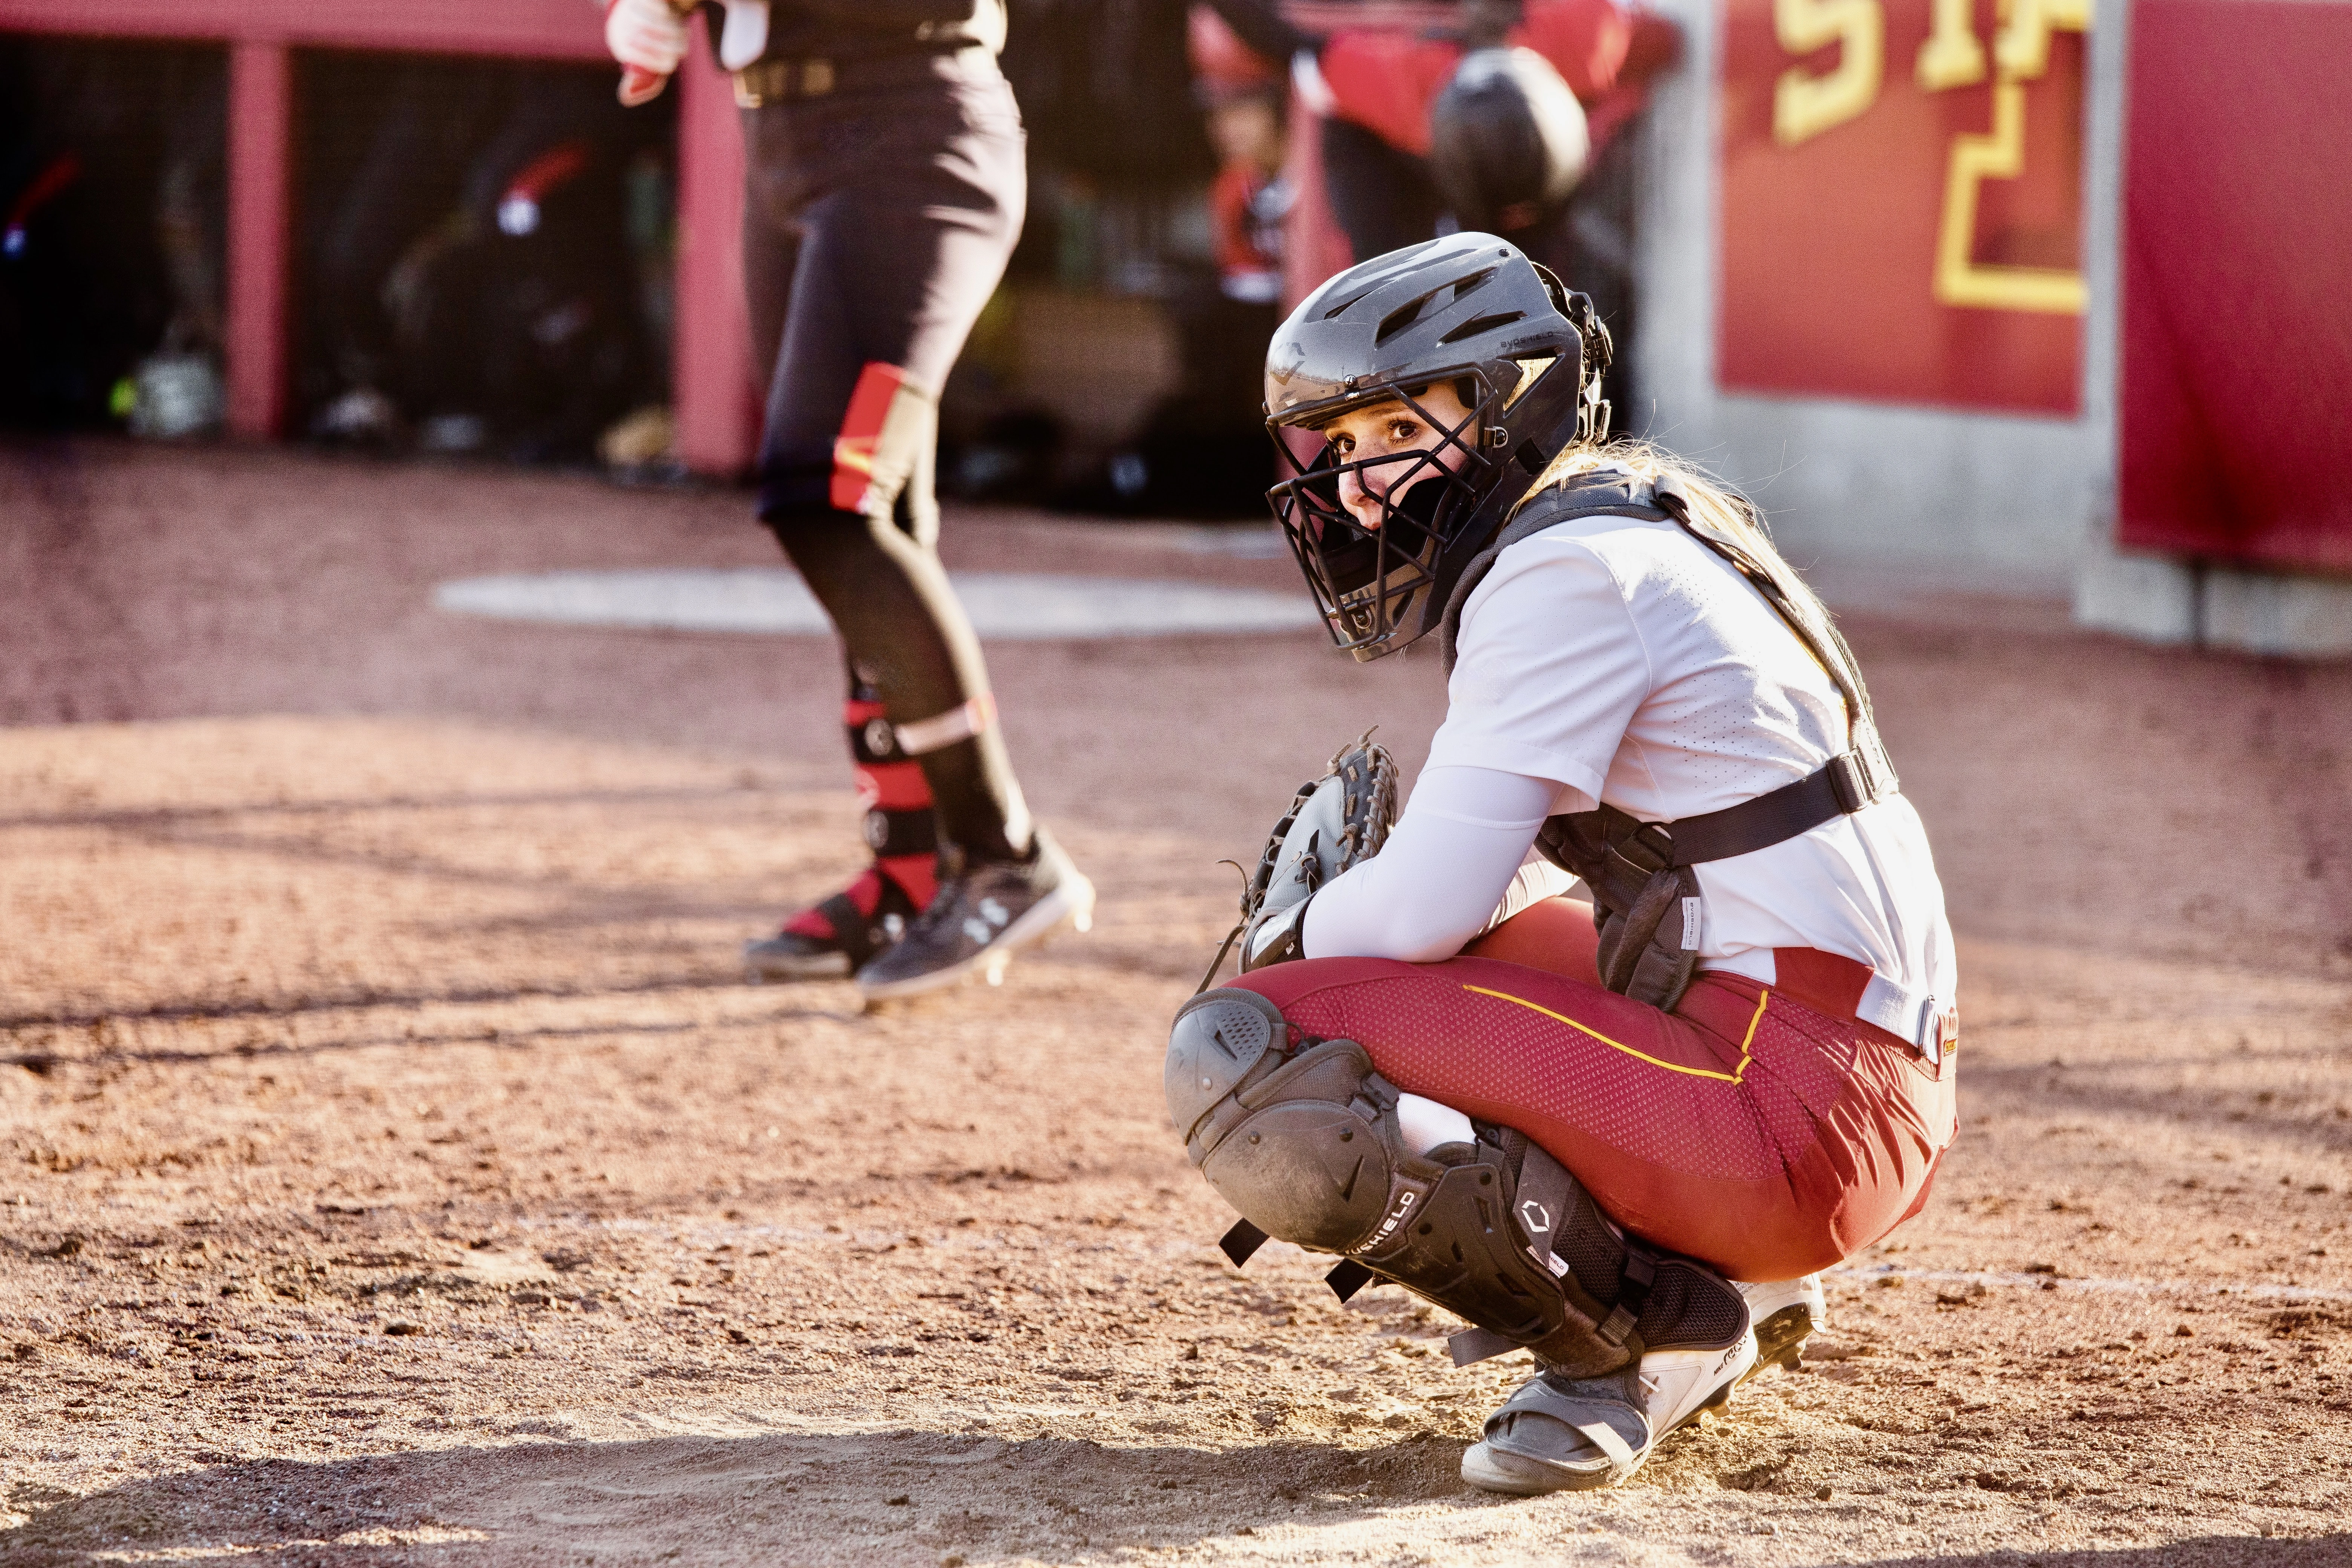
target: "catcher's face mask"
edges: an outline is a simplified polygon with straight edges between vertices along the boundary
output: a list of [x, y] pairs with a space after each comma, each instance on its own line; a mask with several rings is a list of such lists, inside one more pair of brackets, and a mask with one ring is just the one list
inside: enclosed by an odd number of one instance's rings
[[[1481, 447], [1487, 407], [1497, 401], [1482, 372], [1474, 370], [1342, 407], [1281, 422], [1282, 450], [1295, 475], [1275, 487], [1268, 498], [1339, 646], [1363, 661], [1387, 651], [1399, 632], [1414, 626], [1436, 581], [1438, 554], [1493, 483], [1496, 462]], [[1315, 449], [1313, 458], [1301, 459], [1298, 446]]]

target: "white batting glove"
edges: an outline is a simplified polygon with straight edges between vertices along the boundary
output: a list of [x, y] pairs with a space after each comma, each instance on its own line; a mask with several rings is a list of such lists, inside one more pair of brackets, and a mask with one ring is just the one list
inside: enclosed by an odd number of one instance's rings
[[625, 68], [618, 96], [624, 105], [633, 107], [646, 102], [658, 95], [688, 53], [689, 39], [687, 19], [667, 0], [609, 0], [604, 35], [610, 54]]
[[770, 19], [769, 0], [724, 0], [725, 16], [719, 48], [719, 64], [728, 71], [739, 70], [761, 58], [765, 50]]

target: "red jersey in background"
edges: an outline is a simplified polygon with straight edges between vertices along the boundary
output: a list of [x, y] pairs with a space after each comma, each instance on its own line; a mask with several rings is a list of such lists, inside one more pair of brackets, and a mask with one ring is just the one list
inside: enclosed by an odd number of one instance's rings
[[1277, 302], [1281, 295], [1285, 224], [1296, 199], [1295, 188], [1280, 174], [1269, 175], [1248, 164], [1235, 163], [1222, 169], [1211, 190], [1210, 204], [1221, 291], [1226, 298], [1253, 305]]
[[[1673, 59], [1678, 38], [1670, 22], [1633, 13], [1616, 0], [1526, 0], [1523, 22], [1507, 35], [1510, 45], [1529, 47], [1554, 66], [1586, 110], [1594, 153], [1643, 102], [1642, 82]], [[1429, 110], [1461, 59], [1463, 48], [1453, 40], [1400, 28], [1336, 29], [1318, 57], [1319, 68], [1337, 103], [1336, 115], [1369, 129], [1392, 146], [1423, 157], [1430, 151]]]

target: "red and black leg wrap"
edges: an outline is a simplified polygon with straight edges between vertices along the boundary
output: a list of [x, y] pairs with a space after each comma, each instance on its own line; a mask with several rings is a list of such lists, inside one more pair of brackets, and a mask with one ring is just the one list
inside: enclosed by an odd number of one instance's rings
[[919, 910], [902, 889], [875, 867], [869, 867], [847, 889], [797, 914], [782, 927], [784, 936], [805, 938], [822, 951], [837, 950], [846, 956], [852, 973], [895, 941], [894, 928], [900, 931]]
[[862, 833], [881, 873], [898, 887], [919, 909], [927, 904], [936, 889], [937, 819], [930, 789], [919, 763], [904, 753], [877, 693], [861, 679], [845, 706], [845, 721], [860, 801], [866, 811]]

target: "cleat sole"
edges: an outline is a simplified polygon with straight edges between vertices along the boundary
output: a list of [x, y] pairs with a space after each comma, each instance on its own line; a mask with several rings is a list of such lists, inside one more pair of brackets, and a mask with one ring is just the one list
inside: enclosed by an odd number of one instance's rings
[[1754, 1327], [1759, 1344], [1759, 1354], [1753, 1367], [1739, 1380], [1743, 1382], [1776, 1366], [1792, 1374], [1801, 1370], [1802, 1346], [1816, 1329], [1811, 1310], [1803, 1304], [1793, 1304], [1778, 1310]]

